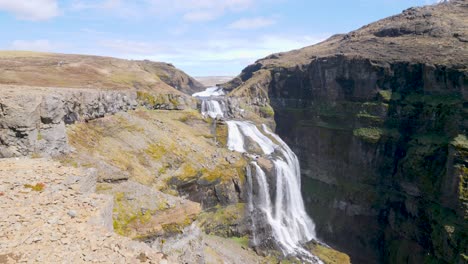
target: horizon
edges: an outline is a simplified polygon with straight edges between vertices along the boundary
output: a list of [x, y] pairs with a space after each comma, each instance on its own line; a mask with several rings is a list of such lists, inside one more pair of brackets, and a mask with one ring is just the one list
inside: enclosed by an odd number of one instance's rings
[[[0, 50], [19, 50], [103, 56], [136, 60], [149, 60], [170, 63], [192, 76], [200, 77], [215, 76], [236, 76], [247, 66], [257, 60], [274, 53], [289, 51], [318, 43], [335, 34], [346, 33], [383, 18], [397, 14], [410, 7], [437, 3], [439, 0], [395, 0], [357, 0], [352, 3], [333, 0], [327, 2], [299, 0], [294, 2], [282, 0], [204, 0], [196, 1], [175, 0], [168, 4], [161, 0], [142, 0], [138, 1], [116, 0], [89, 1], [81, 0], [22, 0], [13, 2], [6, 0], [0, 0], [0, 28], [3, 34], [0, 44]], [[314, 10], [312, 17], [309, 10]]]

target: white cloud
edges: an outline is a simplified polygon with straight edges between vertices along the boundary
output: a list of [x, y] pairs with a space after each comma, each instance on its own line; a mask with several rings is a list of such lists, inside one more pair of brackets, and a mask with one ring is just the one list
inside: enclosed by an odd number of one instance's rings
[[276, 23], [275, 19], [261, 17], [258, 17], [254, 18], [246, 18], [240, 19], [230, 24], [228, 27], [232, 29], [247, 29], [245, 30], [253, 29], [257, 29], [267, 27]]
[[201, 41], [170, 42], [164, 43], [145, 43], [131, 41], [117, 40], [110, 40], [97, 43], [103, 48], [104, 55], [123, 57], [129, 59], [148, 59], [158, 61], [170, 62], [184, 69], [190, 74], [200, 75], [207, 71], [207, 68], [215, 70], [217, 75], [231, 75], [239, 73], [241, 69], [256, 60], [274, 53], [292, 50], [314, 44], [325, 39], [326, 36], [290, 36], [264, 35], [253, 39], [237, 38], [218, 38], [214, 35], [212, 38]]
[[58, 5], [57, 0], [0, 0], [0, 10], [10, 12], [20, 19], [36, 21], [49, 19], [59, 15], [60, 11]]
[[191, 22], [210, 21], [220, 17], [229, 12], [237, 12], [245, 10], [259, 3], [259, 1], [251, 0], [199, 0], [195, 1], [183, 0], [143, 0], [139, 1], [123, 0], [74, 0], [70, 6], [70, 10], [77, 11], [89, 10], [93, 9], [112, 13], [109, 14], [126, 14], [138, 15], [138, 17], [156, 15], [162, 17], [172, 16], [176, 15], [181, 17], [185, 21]]

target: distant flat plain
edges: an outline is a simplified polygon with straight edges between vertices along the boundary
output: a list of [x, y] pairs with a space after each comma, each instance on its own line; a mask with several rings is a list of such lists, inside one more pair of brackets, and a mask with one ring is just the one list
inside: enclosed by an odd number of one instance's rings
[[195, 79], [201, 83], [206, 87], [210, 87], [214, 86], [218, 84], [222, 84], [227, 82], [233, 79], [235, 77], [231, 76], [200, 76], [198, 77], [194, 77]]

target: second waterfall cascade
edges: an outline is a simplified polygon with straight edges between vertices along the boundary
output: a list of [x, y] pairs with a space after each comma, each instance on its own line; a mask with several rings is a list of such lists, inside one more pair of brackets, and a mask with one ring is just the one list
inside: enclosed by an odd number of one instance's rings
[[[297, 157], [285, 142], [265, 125], [261, 125], [261, 130], [253, 123], [249, 121], [227, 120], [228, 134], [227, 146], [230, 150], [243, 153], [251, 160], [247, 170], [248, 210], [252, 225], [252, 238], [251, 245], [263, 247], [280, 249], [285, 256], [293, 255], [309, 263], [323, 263], [302, 246], [312, 240], [316, 240], [315, 225], [311, 218], [306, 213], [301, 193], [300, 165]], [[212, 101], [209, 94], [203, 94], [201, 109], [204, 116], [209, 116], [213, 118], [228, 118], [224, 112], [225, 102], [219, 99], [219, 94], [215, 94]], [[214, 109], [206, 105], [219, 105], [224, 107]]]

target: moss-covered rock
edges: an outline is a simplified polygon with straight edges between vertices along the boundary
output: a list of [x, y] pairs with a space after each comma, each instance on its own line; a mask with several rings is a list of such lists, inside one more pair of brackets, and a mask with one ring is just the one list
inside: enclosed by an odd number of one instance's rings
[[213, 208], [207, 209], [198, 216], [198, 221], [201, 228], [208, 234], [215, 235], [223, 237], [235, 237], [239, 238], [245, 236], [248, 229], [247, 223], [244, 218], [245, 210], [245, 203], [237, 203], [239, 204], [229, 205], [224, 207], [222, 206], [217, 206]]

